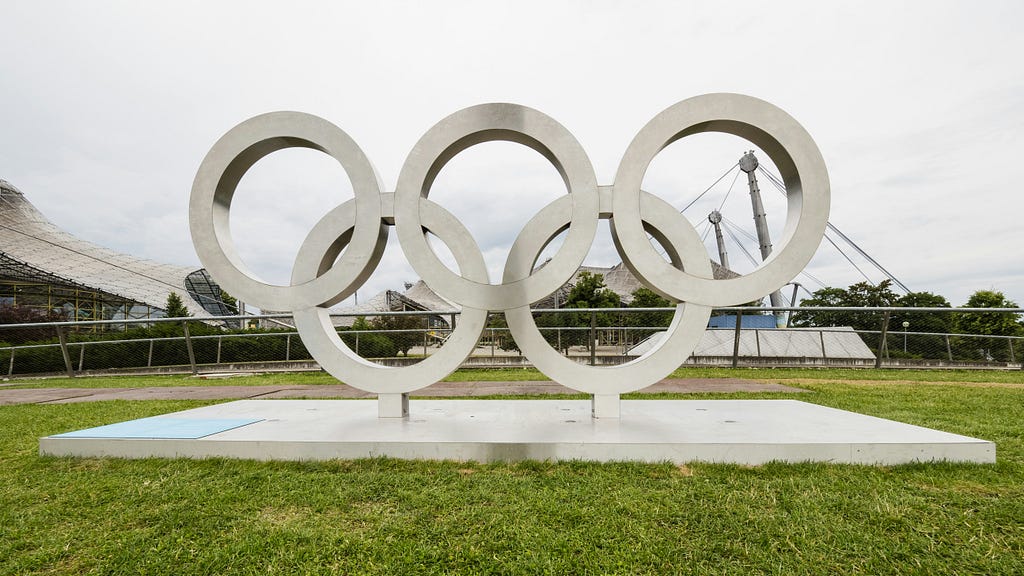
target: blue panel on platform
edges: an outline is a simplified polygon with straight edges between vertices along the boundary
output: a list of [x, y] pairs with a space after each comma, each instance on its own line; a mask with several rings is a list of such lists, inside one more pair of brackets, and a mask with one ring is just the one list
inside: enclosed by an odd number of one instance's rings
[[197, 439], [261, 421], [263, 419], [191, 419], [156, 417], [151, 417], [60, 434], [54, 437], [159, 439]]

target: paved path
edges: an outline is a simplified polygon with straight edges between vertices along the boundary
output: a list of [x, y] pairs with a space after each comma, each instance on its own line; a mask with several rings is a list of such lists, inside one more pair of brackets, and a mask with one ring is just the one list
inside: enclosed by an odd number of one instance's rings
[[[140, 400], [185, 399], [208, 400], [265, 398], [368, 398], [376, 395], [343, 385], [304, 385], [240, 386], [212, 386], [113, 388], [58, 388], [0, 389], [0, 405], [25, 404], [55, 404], [115, 400]], [[549, 394], [574, 394], [578, 392], [549, 381], [475, 381], [471, 382], [441, 382], [413, 393], [413, 396], [426, 397], [483, 396], [510, 394], [540, 395]], [[747, 380], [725, 378], [721, 379], [666, 379], [642, 391], [648, 393], [668, 392], [679, 393], [722, 392], [804, 392], [804, 390], [787, 386]]]

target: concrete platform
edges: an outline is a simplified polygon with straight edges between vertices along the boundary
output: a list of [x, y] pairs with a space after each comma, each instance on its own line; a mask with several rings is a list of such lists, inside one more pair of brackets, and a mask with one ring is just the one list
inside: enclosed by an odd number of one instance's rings
[[[263, 460], [306, 460], [347, 459], [385, 456], [407, 459], [498, 461], [547, 460], [713, 462], [755, 465], [772, 461], [889, 464], [932, 461], [995, 462], [996, 452], [994, 443], [793, 400], [623, 400], [620, 419], [593, 420], [588, 400], [413, 400], [408, 419], [378, 419], [376, 400], [241, 400], [132, 422], [119, 424], [130, 431], [119, 437], [111, 437], [110, 426], [41, 438], [39, 451], [42, 455], [139, 458], [146, 457], [223, 457]], [[208, 430], [208, 435], [187, 440], [176, 433], [185, 418], [210, 422], [192, 428]], [[253, 422], [228, 429], [213, 422]], [[167, 435], [160, 430], [159, 418], [167, 418]]]

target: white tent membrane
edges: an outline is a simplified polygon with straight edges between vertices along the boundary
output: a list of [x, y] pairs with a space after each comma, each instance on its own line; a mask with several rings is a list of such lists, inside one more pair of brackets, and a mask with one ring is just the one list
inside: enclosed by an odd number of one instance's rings
[[59, 228], [34, 207], [22, 192], [6, 181], [0, 180], [0, 266], [0, 280], [32, 282], [91, 290], [122, 300], [163, 310], [171, 292], [177, 293], [193, 316], [201, 317], [210, 315], [204, 307], [190, 296], [184, 280], [196, 269], [152, 261], [111, 250], [81, 239]]

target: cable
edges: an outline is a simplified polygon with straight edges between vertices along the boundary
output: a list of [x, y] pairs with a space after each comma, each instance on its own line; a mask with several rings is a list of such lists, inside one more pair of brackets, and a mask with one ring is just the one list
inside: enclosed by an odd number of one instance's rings
[[758, 238], [754, 235], [748, 232], [736, 223], [728, 219], [723, 216], [723, 221], [734, 227], [737, 231], [741, 233], [747, 238], [753, 242], [759, 244]]
[[680, 211], [681, 213], [686, 211], [688, 209], [723, 179], [733, 170], [739, 166], [738, 162], [733, 165], [706, 189], [685, 207]]
[[718, 208], [719, 213], [724, 206], [724, 205], [732, 191], [738, 178], [741, 171], [737, 171], [729, 188]]
[[829, 222], [827, 225], [828, 228], [838, 235], [859, 253], [908, 294], [911, 290], [862, 249], [835, 226]]
[[702, 244], [706, 243], [706, 240], [709, 235], [712, 228], [710, 221], [706, 221], [704, 231], [701, 236]]
[[[744, 235], [751, 241], [758, 244], [757, 238], [752, 234], [748, 232], [734, 222], [723, 217], [723, 221], [727, 222], [736, 231]], [[828, 287], [825, 283], [805, 270], [800, 273], [815, 283], [823, 288]]]
[[[907, 293], [912, 292], [909, 288], [841, 231], [831, 222], [826, 222], [827, 228], [835, 233], [884, 275], [900, 288]], [[785, 186], [781, 179], [759, 165], [758, 170], [767, 177], [772, 184], [786, 197], [786, 191]], [[851, 260], [838, 247], [835, 243], [829, 240], [844, 257], [853, 264]], [[863, 271], [858, 268], [854, 265], [861, 274], [867, 278]]]
[[[804, 270], [800, 273], [817, 284], [822, 288], [826, 288], [828, 286], [819, 279]], [[803, 289], [813, 296], [813, 294], [805, 288]]]
[[726, 223], [725, 229], [727, 234], [731, 237], [734, 242], [756, 268], [760, 264], [743, 245], [736, 236], [733, 231], [733, 225], [729, 224], [723, 218], [723, 223]]
[[874, 286], [875, 284], [853, 261], [827, 234], [823, 234], [824, 239], [826, 239], [848, 262], [863, 276], [868, 283]]
[[759, 164], [757, 169], [762, 175], [766, 176], [773, 185], [786, 196], [788, 194], [786, 190], [784, 182], [779, 178]]

